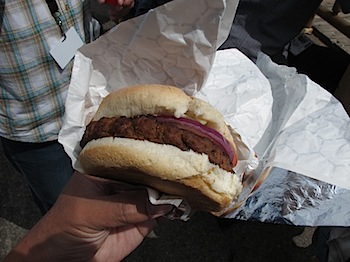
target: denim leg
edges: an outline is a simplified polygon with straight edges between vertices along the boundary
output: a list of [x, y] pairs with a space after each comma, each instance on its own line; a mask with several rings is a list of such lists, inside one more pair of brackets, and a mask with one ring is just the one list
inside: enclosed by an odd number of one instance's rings
[[46, 213], [54, 203], [71, 176], [73, 172], [73, 170], [69, 156], [64, 151], [63, 146], [56, 141], [41, 143], [25, 143], [13, 141], [1, 138], [3, 149], [6, 156], [12, 164], [27, 180], [35, 201], [39, 208], [42, 214]]

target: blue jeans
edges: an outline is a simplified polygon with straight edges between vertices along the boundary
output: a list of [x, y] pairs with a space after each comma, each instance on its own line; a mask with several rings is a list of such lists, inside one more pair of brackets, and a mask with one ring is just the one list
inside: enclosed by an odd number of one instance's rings
[[34, 199], [42, 214], [45, 214], [55, 202], [57, 198], [73, 173], [73, 170], [69, 156], [65, 152], [62, 145], [57, 141], [53, 141], [41, 143], [31, 143], [19, 142], [1, 138], [1, 141], [4, 153], [15, 169], [25, 177], [32, 192]]

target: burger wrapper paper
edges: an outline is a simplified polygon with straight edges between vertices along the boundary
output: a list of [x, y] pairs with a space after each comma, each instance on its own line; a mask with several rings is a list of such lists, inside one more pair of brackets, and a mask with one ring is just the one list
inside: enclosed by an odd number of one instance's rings
[[[137, 84], [157, 83], [177, 86], [189, 94], [207, 101], [220, 111], [231, 128], [238, 147], [239, 163], [234, 171], [243, 179], [243, 191], [232, 204], [230, 211], [220, 215], [231, 218], [310, 226], [327, 225], [350, 225], [350, 210], [346, 208], [350, 195], [350, 123], [349, 118], [339, 101], [304, 75], [298, 74], [295, 69], [275, 64], [262, 53], [255, 64], [236, 49], [217, 50], [228, 36], [239, 0], [176, 0], [150, 11], [146, 14], [121, 23], [95, 41], [80, 48], [75, 55], [72, 77], [67, 97], [64, 121], [59, 140], [71, 158], [76, 169], [83, 172], [77, 159], [81, 150], [79, 143], [87, 126], [103, 98], [113, 90]], [[162, 196], [149, 189], [151, 203], [172, 203], [178, 208], [169, 216], [187, 220], [192, 212], [186, 201], [170, 196]]]

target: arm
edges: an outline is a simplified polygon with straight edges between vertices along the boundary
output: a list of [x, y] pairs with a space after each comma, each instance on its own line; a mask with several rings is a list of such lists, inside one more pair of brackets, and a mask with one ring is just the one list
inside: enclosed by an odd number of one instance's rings
[[84, 175], [76, 172], [69, 182], [53, 207], [28, 233], [15, 247], [5, 259], [4, 262], [15, 261], [92, 261], [120, 261], [135, 249], [143, 240], [146, 235], [157, 226], [156, 218], [163, 215], [171, 210], [171, 206], [167, 205], [157, 206], [150, 204], [145, 190], [131, 186], [126, 187], [114, 182]]

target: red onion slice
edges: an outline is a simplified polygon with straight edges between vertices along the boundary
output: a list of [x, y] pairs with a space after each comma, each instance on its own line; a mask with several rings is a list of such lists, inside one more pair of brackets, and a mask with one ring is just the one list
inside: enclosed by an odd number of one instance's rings
[[215, 130], [202, 124], [195, 120], [187, 118], [183, 118], [183, 117], [178, 118], [171, 116], [157, 116], [157, 118], [161, 121], [166, 121], [176, 123], [180, 122], [188, 127], [196, 130], [207, 136], [213, 140], [222, 147], [229, 157], [231, 162], [233, 162], [235, 156], [232, 147], [228, 141], [221, 134]]

